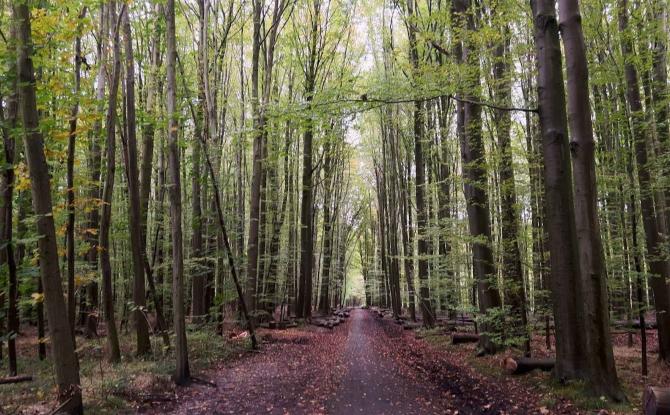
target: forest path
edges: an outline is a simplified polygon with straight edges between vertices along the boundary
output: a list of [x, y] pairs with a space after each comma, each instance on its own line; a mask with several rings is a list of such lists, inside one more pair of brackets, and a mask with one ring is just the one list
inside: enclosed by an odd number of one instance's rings
[[177, 389], [175, 399], [165, 406], [146, 408], [139, 411], [157, 414], [172, 413], [188, 415], [211, 414], [364, 414], [368, 415], [389, 414], [519, 414], [536, 413], [527, 404], [532, 396], [520, 397], [518, 388], [475, 373], [461, 362], [438, 351], [391, 321], [379, 319], [370, 311], [355, 309], [345, 323], [331, 330], [310, 326], [282, 331], [261, 331], [260, 335], [264, 340], [260, 353], [248, 353], [229, 363], [214, 367], [204, 373], [213, 384], [195, 383], [188, 387]]
[[407, 377], [396, 364], [395, 359], [389, 358], [388, 345], [394, 342], [384, 330], [372, 313], [356, 308], [351, 314], [346, 344], [344, 348], [346, 357], [345, 372], [338, 389], [328, 407], [328, 413], [336, 415], [359, 414], [408, 414], [447, 413], [437, 402], [434, 403], [430, 400], [436, 396], [434, 387], [418, 380]]

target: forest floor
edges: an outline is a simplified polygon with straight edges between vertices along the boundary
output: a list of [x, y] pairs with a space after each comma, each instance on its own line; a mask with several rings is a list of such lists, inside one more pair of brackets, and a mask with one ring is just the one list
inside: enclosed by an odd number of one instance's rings
[[[589, 413], [589, 410], [580, 411], [567, 399], [537, 387], [538, 376], [547, 381], [545, 374], [532, 374], [529, 383], [518, 378], [487, 373], [486, 367], [475, 368], [462, 351], [447, 350], [428, 333], [414, 334], [386, 319], [379, 319], [371, 312], [356, 308], [346, 323], [331, 330], [311, 327], [266, 333], [262, 352], [212, 369], [207, 374], [211, 383], [200, 382], [190, 387], [177, 389], [175, 400], [146, 410], [151, 413], [204, 414], [394, 414], [560, 414]], [[604, 413], [621, 413], [629, 411], [619, 409]]]
[[[189, 350], [194, 381], [187, 387], [175, 387], [170, 380], [173, 358], [170, 351], [161, 353], [160, 338], [154, 338], [154, 356], [144, 358], [132, 358], [132, 334], [126, 334], [122, 339], [124, 362], [113, 366], [104, 362], [104, 338], [91, 340], [78, 339], [83, 391], [87, 413], [212, 414], [509, 414], [638, 414], [642, 389], [647, 380], [656, 385], [670, 385], [670, 371], [657, 362], [654, 337], [650, 339], [650, 375], [646, 380], [639, 375], [639, 347], [627, 348], [625, 336], [614, 337], [614, 349], [618, 371], [631, 403], [627, 405], [612, 404], [602, 399], [584, 397], [578, 384], [560, 385], [546, 373], [537, 372], [513, 377], [505, 374], [501, 366], [502, 359], [514, 351], [480, 358], [475, 357], [474, 345], [452, 345], [448, 333], [442, 328], [427, 330], [405, 330], [391, 320], [362, 309], [354, 309], [349, 319], [334, 329], [306, 325], [286, 330], [259, 330], [260, 351], [249, 351], [248, 339], [234, 340], [212, 335], [214, 327], [191, 327], [189, 334]], [[26, 329], [19, 339], [20, 373], [34, 374], [34, 382], [0, 386], [0, 414], [44, 414], [54, 407], [53, 371], [48, 360], [41, 362], [35, 360], [36, 337]], [[552, 355], [543, 345], [543, 337], [535, 336], [533, 342], [533, 354], [540, 357]]]

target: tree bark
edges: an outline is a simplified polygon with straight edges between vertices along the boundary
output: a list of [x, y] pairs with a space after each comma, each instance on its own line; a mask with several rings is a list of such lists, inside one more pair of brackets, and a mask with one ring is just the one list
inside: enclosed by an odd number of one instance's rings
[[111, 216], [116, 164], [116, 148], [117, 98], [120, 79], [120, 39], [116, 22], [116, 7], [113, 1], [105, 8], [108, 13], [108, 28], [112, 28], [113, 53], [112, 72], [109, 82], [109, 95], [106, 119], [106, 177], [103, 189], [99, 239], [100, 255], [100, 262], [102, 278], [103, 306], [107, 331], [108, 360], [113, 363], [119, 362], [121, 358], [118, 334], [115, 319], [112, 273], [110, 254], [110, 238]]
[[79, 365], [68, 321], [62, 317], [68, 314], [63, 294], [52, 205], [49, 171], [44, 151], [44, 142], [39, 127], [32, 56], [32, 41], [29, 2], [13, 3], [13, 15], [17, 33], [17, 63], [19, 107], [23, 124], [23, 135], [25, 154], [30, 175], [34, 211], [37, 216], [37, 233], [40, 237], [38, 244], [41, 277], [44, 287], [44, 295], [49, 323], [59, 402], [68, 403], [65, 412], [73, 414], [83, 414], [83, 408], [79, 374]]
[[[640, 203], [646, 242], [647, 258], [650, 272], [649, 281], [653, 292], [658, 328], [659, 357], [666, 362], [670, 362], [670, 298], [666, 281], [670, 274], [669, 265], [662, 254], [663, 243], [654, 207], [653, 193], [648, 155], [649, 154], [648, 143], [649, 139], [642, 109], [637, 71], [632, 61], [627, 60], [624, 67], [627, 90], [627, 99], [631, 114], [635, 157], [637, 162], [638, 181], [640, 188]], [[619, 0], [619, 27], [622, 32], [626, 31], [628, 22], [627, 9], [627, 0]], [[634, 56], [631, 42], [623, 35], [621, 45], [624, 56]]]
[[168, 167], [172, 249], [172, 293], [174, 316], [176, 368], [173, 377], [176, 384], [182, 385], [190, 381], [190, 375], [185, 322], [183, 277], [184, 269], [183, 258], [181, 188], [179, 149], [178, 140], [179, 127], [177, 118], [176, 97], [176, 46], [175, 23], [175, 0], [168, 0], [166, 5], [167, 35], [167, 53], [166, 57], [167, 75], [167, 106], [168, 128]]
[[[300, 228], [300, 272], [297, 305], [297, 317], [310, 318], [312, 310], [312, 287], [314, 252], [314, 233], [313, 154], [314, 121], [310, 118], [306, 119], [303, 140], [303, 156], [302, 189]], [[307, 102], [308, 114], [312, 111], [312, 102], [316, 87], [317, 64], [319, 25], [321, 0], [313, 0], [310, 6], [313, 10], [309, 39], [308, 52], [309, 54], [305, 69], [305, 98]]]
[[[67, 158], [67, 201], [66, 203], [68, 214], [66, 234], [67, 257], [67, 294], [68, 320], [70, 324], [72, 338], [74, 342], [75, 340], [76, 303], [75, 296], [75, 239], [74, 235], [75, 219], [75, 199], [74, 176], [75, 147], [77, 131], [77, 120], [79, 109], [79, 98], [81, 79], [81, 63], [83, 58], [81, 55], [81, 37], [78, 33], [75, 39], [74, 76], [74, 88], [75, 102], [71, 110], [69, 124]], [[85, 16], [86, 8], [84, 8], [80, 14], [77, 24], [77, 31], [81, 30], [80, 20]]]
[[[429, 328], [435, 325], [435, 317], [430, 298], [430, 293], [427, 256], [428, 252], [427, 228], [428, 222], [426, 199], [425, 169], [423, 143], [425, 139], [424, 134], [424, 107], [422, 101], [414, 101], [413, 116], [414, 149], [415, 167], [415, 192], [417, 216], [418, 264], [419, 290], [419, 302], [424, 326]], [[407, 23], [411, 63], [417, 77], [419, 68], [419, 60], [416, 29], [413, 22]], [[408, 0], [407, 5], [409, 19], [413, 19], [416, 13], [414, 0]]]
[[587, 61], [578, 0], [559, 0], [561, 34], [565, 51], [567, 71], [567, 90], [570, 132], [572, 139], [570, 146], [573, 170], [575, 226], [577, 241], [579, 250], [580, 286], [585, 326], [585, 342], [589, 374], [589, 383], [593, 393], [597, 396], [605, 396], [618, 402], [627, 400], [617, 378], [609, 326], [608, 299], [603, 251], [599, 225], [593, 130], [589, 94]]
[[[519, 219], [517, 209], [517, 197], [515, 187], [515, 178], [510, 134], [511, 124], [511, 115], [509, 111], [495, 110], [494, 119], [500, 153], [500, 167], [499, 171], [501, 192], [502, 226], [501, 232], [503, 249], [502, 254], [503, 278], [507, 279], [505, 283], [506, 300], [509, 304], [511, 313], [514, 320], [511, 326], [506, 326], [510, 329], [510, 334], [521, 342], [526, 353], [530, 353], [530, 342], [527, 325], [526, 295], [519, 243]], [[494, 85], [496, 102], [503, 105], [510, 105], [512, 92], [508, 61], [510, 29], [506, 27], [503, 34], [504, 39], [495, 47], [493, 68], [496, 85]]]
[[[480, 89], [479, 78], [479, 58], [474, 48], [465, 38], [461, 40], [462, 63], [466, 63], [475, 68], [476, 75], [469, 74], [470, 81], [467, 87], [469, 91], [466, 102], [462, 104], [462, 111], [458, 111], [458, 117], [462, 117], [462, 126], [459, 132], [462, 166], [464, 178], [464, 190], [470, 235], [476, 239], [472, 244], [473, 266], [477, 289], [480, 312], [487, 318], [494, 318], [490, 315], [486, 316], [490, 311], [501, 307], [501, 298], [495, 283], [496, 272], [492, 249], [492, 243], [485, 153], [482, 137], [481, 105], [475, 103]], [[475, 32], [474, 11], [469, 10], [471, 6], [470, 0], [458, 0], [454, 5], [454, 12], [460, 21], [460, 25], [464, 30], [467, 23], [467, 32]], [[496, 353], [497, 346], [488, 335], [481, 335], [479, 347], [486, 353]], [[482, 325], [485, 331], [490, 331], [494, 334], [495, 323]]]
[[151, 354], [151, 344], [149, 336], [149, 328], [145, 315], [146, 311], [146, 302], [144, 265], [144, 245], [142, 241], [142, 231], [138, 164], [136, 130], [135, 91], [134, 69], [135, 67], [129, 13], [127, 9], [122, 17], [122, 22], [125, 56], [125, 97], [126, 119], [125, 132], [127, 145], [125, 161], [127, 162], [129, 217], [129, 227], [133, 277], [133, 293], [132, 298], [134, 306], [134, 321], [136, 333], [136, 351], [137, 355]]
[[[5, 247], [5, 258], [8, 270], [8, 287], [7, 326], [9, 337], [7, 341], [8, 347], [8, 366], [10, 376], [17, 376], [17, 361], [16, 338], [19, 332], [18, 293], [17, 262], [14, 255], [13, 226], [13, 203], [15, 179], [14, 167], [16, 151], [16, 144], [13, 130], [17, 127], [18, 109], [18, 102], [16, 76], [12, 82], [9, 96], [5, 97], [7, 104], [7, 114], [1, 102], [0, 106], [0, 119], [2, 123], [2, 130], [4, 149], [4, 170], [0, 187], [2, 193], [3, 205], [0, 209], [0, 230], [0, 239]], [[9, 60], [8, 73], [15, 74], [17, 69], [15, 60]], [[10, 44], [16, 44], [16, 30], [13, 25], [10, 32]], [[2, 360], [2, 352], [0, 343], [0, 360]], [[2, 331], [2, 321], [0, 321], [0, 334]], [[4, 306], [3, 301], [0, 301], [0, 307]]]
[[538, 102], [544, 161], [544, 173], [546, 217], [545, 225], [548, 233], [548, 247], [550, 255], [551, 290], [555, 325], [557, 362], [553, 374], [558, 379], [582, 378], [586, 373], [587, 364], [584, 349], [583, 303], [578, 286], [579, 268], [569, 154], [566, 109], [562, 70], [562, 60], [555, 6], [553, 0], [532, 0], [531, 5], [535, 27], [535, 38], [538, 72], [537, 78]]

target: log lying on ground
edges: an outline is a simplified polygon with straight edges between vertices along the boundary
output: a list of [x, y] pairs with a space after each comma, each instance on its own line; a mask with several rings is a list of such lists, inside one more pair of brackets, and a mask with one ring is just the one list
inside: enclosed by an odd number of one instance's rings
[[418, 329], [422, 327], [423, 326], [422, 323], [409, 322], [405, 322], [403, 326], [404, 331], [405, 330], [409, 330]]
[[321, 327], [323, 327], [331, 329], [337, 326], [343, 322], [344, 320], [336, 317], [334, 318], [330, 318], [322, 319], [324, 318], [314, 319], [312, 320], [312, 324]]
[[504, 368], [509, 374], [516, 375], [524, 374], [532, 371], [536, 369], [543, 371], [550, 371], [554, 368], [555, 360], [549, 358], [545, 359], [521, 357], [509, 357], [504, 359], [503, 364]]
[[670, 415], [670, 388], [666, 387], [661, 387], [647, 386], [644, 392], [643, 398], [644, 414], [647, 415]]
[[479, 336], [478, 334], [470, 333], [456, 333], [452, 335], [452, 344], [474, 343], [479, 341]]
[[14, 376], [10, 377], [0, 378], [0, 384], [10, 384], [24, 382], [32, 381], [33, 379], [31, 375], [21, 375], [17, 376]]
[[[641, 324], [639, 320], [633, 320], [629, 321], [625, 320], [614, 321], [613, 326], [615, 327], [620, 328], [641, 329]], [[656, 329], [658, 324], [654, 321], [645, 321], [645, 325], [647, 329]]]

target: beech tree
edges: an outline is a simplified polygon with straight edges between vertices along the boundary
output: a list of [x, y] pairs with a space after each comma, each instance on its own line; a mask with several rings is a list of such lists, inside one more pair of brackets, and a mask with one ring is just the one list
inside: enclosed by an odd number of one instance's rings
[[38, 217], [37, 222], [40, 268], [48, 319], [53, 346], [52, 351], [55, 364], [59, 401], [63, 404], [62, 411], [75, 414], [83, 414], [83, 406], [80, 385], [79, 364], [75, 349], [71, 328], [67, 319], [61, 318], [68, 315], [63, 295], [51, 196], [51, 186], [45, 154], [43, 138], [39, 126], [35, 89], [35, 77], [32, 56], [33, 52], [32, 44], [30, 8], [28, 3], [13, 4], [13, 17], [17, 35], [17, 73], [18, 97], [23, 133], [24, 150], [30, 174], [33, 204], [33, 208]]

